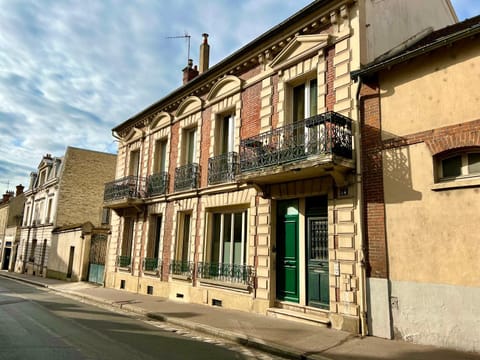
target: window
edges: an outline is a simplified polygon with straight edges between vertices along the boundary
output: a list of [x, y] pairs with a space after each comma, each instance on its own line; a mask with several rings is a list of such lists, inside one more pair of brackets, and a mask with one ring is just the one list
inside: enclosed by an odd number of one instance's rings
[[130, 217], [125, 217], [124, 220], [123, 238], [122, 240], [121, 253], [118, 260], [118, 266], [122, 267], [126, 267], [131, 264], [131, 260], [133, 243], [134, 231], [134, 219]]
[[37, 243], [37, 239], [33, 239], [32, 242], [32, 246], [30, 250], [30, 255], [29, 260], [30, 262], [34, 262], [35, 258], [35, 254]]
[[132, 151], [130, 154], [130, 167], [129, 169], [130, 175], [135, 176], [139, 176], [139, 172], [140, 166], [139, 168], [140, 158], [140, 153], [137, 149], [136, 151]]
[[40, 174], [38, 186], [40, 186], [44, 184], [46, 180], [47, 169], [45, 169], [41, 171]]
[[236, 212], [212, 213], [211, 239], [209, 248], [207, 252], [207, 257], [209, 254], [209, 262], [214, 263], [236, 265], [245, 265], [246, 261], [246, 257], [247, 211]]
[[187, 213], [179, 213], [178, 234], [178, 239], [175, 254], [175, 259], [177, 262], [186, 263], [189, 261], [189, 252], [190, 238], [191, 214]]
[[185, 129], [184, 132], [183, 142], [184, 146], [183, 151], [183, 164], [186, 165], [191, 164], [195, 162], [196, 142], [196, 128], [192, 128], [188, 129]]
[[26, 210], [24, 214], [24, 221], [23, 226], [27, 226], [28, 225], [28, 221], [30, 213], [30, 207], [28, 206], [27, 205]]
[[102, 216], [101, 223], [102, 225], [109, 224], [110, 222], [110, 209], [108, 208], [103, 208], [102, 211]]
[[154, 159], [154, 170], [153, 168], [154, 173], [162, 173], [166, 171], [166, 158], [167, 140], [165, 139], [163, 140], [158, 140], [156, 143]]
[[292, 103], [293, 111], [292, 118], [294, 122], [303, 120], [317, 114], [317, 79], [311, 79], [304, 83], [296, 86], [293, 89], [293, 105]]
[[52, 222], [51, 219], [51, 214], [53, 199], [49, 199], [48, 202], [47, 213], [46, 222], [47, 224]]
[[215, 155], [220, 155], [235, 151], [234, 150], [234, 114], [228, 115], [223, 115], [218, 118], [216, 122], [216, 131], [215, 152], [214, 150]]
[[480, 176], [480, 151], [463, 151], [448, 154], [439, 158], [437, 163], [440, 180], [450, 180], [458, 178], [467, 177]]
[[161, 231], [162, 219], [162, 215], [156, 215], [151, 217], [150, 222], [150, 230], [148, 243], [147, 248], [146, 258], [152, 259], [156, 259], [159, 257], [160, 245]]

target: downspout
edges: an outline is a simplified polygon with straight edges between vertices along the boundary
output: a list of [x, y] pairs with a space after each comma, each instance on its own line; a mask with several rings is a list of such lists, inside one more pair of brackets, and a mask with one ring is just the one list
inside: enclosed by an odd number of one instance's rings
[[366, 312], [367, 311], [366, 300], [366, 274], [365, 261], [364, 238], [365, 234], [363, 228], [364, 214], [363, 203], [362, 175], [361, 168], [362, 170], [361, 153], [361, 125], [360, 127], [361, 115], [359, 110], [360, 104], [360, 92], [362, 84], [362, 80], [360, 76], [359, 79], [356, 94], [357, 122], [355, 138], [356, 138], [356, 160], [357, 164], [356, 177], [355, 181], [356, 183], [359, 205], [359, 214], [360, 220], [358, 223], [361, 243], [360, 246], [360, 265], [359, 294], [360, 300], [359, 304], [360, 308], [360, 317], [361, 337], [368, 335], [368, 328]]

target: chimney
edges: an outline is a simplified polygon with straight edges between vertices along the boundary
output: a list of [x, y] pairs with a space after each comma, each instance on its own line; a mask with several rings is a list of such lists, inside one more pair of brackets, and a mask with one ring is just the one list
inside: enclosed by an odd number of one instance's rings
[[209, 57], [210, 47], [208, 43], [208, 34], [204, 33], [202, 34], [203, 38], [203, 41], [200, 47], [199, 70], [200, 75], [201, 74], [209, 69]]
[[2, 203], [7, 203], [12, 196], [13, 196], [13, 192], [9, 191], [6, 191], [4, 195], [3, 193]]
[[19, 196], [20, 195], [23, 193], [24, 187], [22, 184], [20, 184], [16, 186], [16, 192], [15, 196]]
[[197, 76], [198, 76], [199, 72], [198, 71], [197, 66], [193, 67], [193, 60], [191, 59], [188, 60], [188, 65], [183, 70], [183, 85], [184, 85]]

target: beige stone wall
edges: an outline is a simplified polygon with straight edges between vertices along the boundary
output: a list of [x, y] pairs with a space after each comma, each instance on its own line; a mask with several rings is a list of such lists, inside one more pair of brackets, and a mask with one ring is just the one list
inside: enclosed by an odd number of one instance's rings
[[381, 87], [382, 138], [386, 139], [403, 136], [440, 127], [480, 119], [479, 109], [480, 103], [479, 93], [480, 75], [480, 58], [474, 41], [460, 46], [445, 47], [432, 53], [425, 57], [421, 57], [399, 67], [394, 67], [380, 79]]
[[67, 275], [70, 255], [70, 248], [74, 246], [74, 258], [72, 266], [72, 273], [71, 280], [74, 281], [86, 280], [88, 268], [89, 247], [90, 235], [82, 236], [82, 228], [77, 228], [76, 230], [53, 234], [52, 239], [52, 247], [56, 251], [51, 251], [48, 262], [48, 267], [47, 276], [64, 280], [67, 279]]
[[113, 181], [115, 170], [115, 155], [80, 149], [73, 148], [69, 147], [65, 155], [63, 169], [59, 185], [60, 190], [58, 196], [56, 225], [60, 226], [83, 223], [87, 221], [92, 222], [95, 226], [100, 225], [103, 202], [104, 184], [109, 181]]
[[432, 157], [425, 143], [421, 143], [395, 151], [405, 160], [402, 166], [389, 172], [388, 153], [394, 150], [384, 151], [384, 175], [388, 248], [390, 273], [391, 279], [397, 280], [470, 286], [480, 286], [480, 280], [476, 266], [480, 254], [478, 228], [480, 217], [478, 206], [480, 202], [480, 191], [476, 188], [455, 189], [443, 191], [432, 191], [433, 179]]

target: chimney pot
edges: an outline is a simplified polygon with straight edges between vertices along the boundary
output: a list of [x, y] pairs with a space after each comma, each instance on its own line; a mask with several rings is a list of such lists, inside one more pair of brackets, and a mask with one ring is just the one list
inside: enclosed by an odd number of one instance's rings
[[194, 69], [193, 64], [193, 60], [191, 59], [188, 60], [188, 65], [183, 70], [183, 85], [184, 85], [197, 76], [198, 76], [199, 73], [196, 66], [195, 67]]
[[199, 69], [199, 73], [201, 74], [209, 69], [209, 57], [210, 47], [208, 43], [208, 34], [204, 33], [202, 34], [203, 38], [203, 42], [200, 46], [200, 50]]

